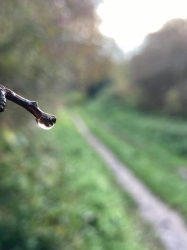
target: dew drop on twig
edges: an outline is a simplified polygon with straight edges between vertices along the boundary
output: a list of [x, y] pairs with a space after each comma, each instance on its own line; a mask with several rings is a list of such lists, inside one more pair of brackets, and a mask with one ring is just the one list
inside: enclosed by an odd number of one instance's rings
[[38, 120], [37, 122], [38, 126], [43, 129], [45, 130], [49, 130], [53, 128], [54, 126], [54, 124], [49, 126], [44, 125], [46, 124], [40, 123]]
[[56, 117], [52, 116], [48, 117], [47, 116], [43, 116], [38, 119], [36, 119], [36, 121], [39, 127], [40, 127], [45, 130], [49, 130], [53, 128], [56, 122]]

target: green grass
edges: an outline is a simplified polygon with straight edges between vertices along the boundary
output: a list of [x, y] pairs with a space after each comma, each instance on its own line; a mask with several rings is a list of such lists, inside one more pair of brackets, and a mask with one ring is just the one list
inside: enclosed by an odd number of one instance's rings
[[76, 130], [68, 115], [64, 112], [58, 119], [57, 126], [52, 130], [48, 131], [44, 131], [37, 128], [27, 129], [17, 132], [6, 129], [1, 131], [1, 138], [0, 153], [1, 157], [0, 198], [0, 249], [5, 250], [13, 249], [44, 250], [55, 250], [59, 249], [68, 250], [141, 250], [152, 249], [157, 250], [162, 248], [155, 239], [154, 235], [144, 223], [138, 218], [135, 206], [129, 197], [122, 193], [101, 159], [93, 151], [79, 134]]
[[187, 122], [185, 121], [142, 114], [138, 112], [126, 109], [123, 109], [109, 104], [105, 105], [98, 102], [88, 105], [84, 110], [79, 111], [93, 132], [103, 140], [115, 153], [124, 163], [128, 165], [137, 176], [157, 195], [171, 206], [181, 212], [187, 221], [187, 205], [186, 201], [187, 189], [187, 180], [180, 173], [181, 169], [187, 171]]

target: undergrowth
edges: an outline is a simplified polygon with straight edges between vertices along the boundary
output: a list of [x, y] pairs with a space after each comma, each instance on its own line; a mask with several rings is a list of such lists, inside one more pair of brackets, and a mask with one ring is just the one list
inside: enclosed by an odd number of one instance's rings
[[187, 192], [187, 181], [185, 173], [187, 173], [187, 125], [186, 121], [178, 120], [171, 118], [166, 118], [152, 115], [148, 115], [132, 110], [121, 108], [110, 104], [104, 105], [98, 102], [90, 104], [85, 108], [79, 111], [89, 126], [91, 130], [105, 142], [125, 164], [129, 166], [132, 170], [152, 191], [154, 193], [171, 206], [181, 212], [187, 221], [187, 205], [185, 201]]
[[0, 153], [1, 157], [0, 194], [0, 249], [5, 250], [21, 249], [30, 250], [89, 250], [145, 250], [149, 248], [154, 249], [161, 249], [161, 246], [157, 247], [155, 243], [148, 243], [150, 231], [146, 230], [145, 225], [141, 224], [136, 212], [135, 206], [129, 197], [123, 194], [115, 182], [111, 174], [107, 171], [103, 162], [87, 144], [76, 130], [68, 115], [64, 112], [58, 119], [56, 127], [52, 130], [48, 131], [43, 131], [32, 127], [18, 132], [7, 129], [1, 130], [1, 138]]

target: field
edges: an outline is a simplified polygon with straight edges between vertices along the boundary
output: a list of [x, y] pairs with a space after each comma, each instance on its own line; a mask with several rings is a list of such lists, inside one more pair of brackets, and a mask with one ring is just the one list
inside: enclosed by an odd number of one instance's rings
[[79, 112], [91, 129], [112, 150], [152, 191], [155, 194], [162, 200], [181, 213], [187, 222], [187, 205], [185, 201], [187, 192], [187, 122], [183, 120], [171, 118], [161, 117], [155, 115], [145, 114], [126, 108], [120, 107], [110, 104], [96, 102], [90, 104], [83, 110], [79, 110]]
[[25, 129], [21, 127], [18, 132], [5, 128], [1, 130], [1, 140], [0, 151], [1, 157], [0, 204], [0, 249], [5, 250], [11, 249], [46, 250], [58, 249], [69, 250], [83, 249], [96, 250], [133, 250], [162, 249], [150, 227], [141, 221], [137, 213], [136, 207], [132, 200], [127, 195], [123, 193], [115, 182], [112, 175], [107, 170], [103, 162], [86, 143], [76, 130], [67, 112], [58, 115], [58, 122], [55, 128], [49, 131], [43, 131], [33, 125]]

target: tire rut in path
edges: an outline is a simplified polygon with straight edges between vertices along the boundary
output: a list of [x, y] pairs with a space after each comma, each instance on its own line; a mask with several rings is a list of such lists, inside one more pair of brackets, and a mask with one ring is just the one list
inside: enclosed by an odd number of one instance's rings
[[113, 172], [116, 177], [117, 181], [120, 183], [124, 190], [128, 192], [138, 205], [139, 211], [141, 216], [146, 220], [151, 223], [165, 246], [167, 250], [187, 250], [187, 228], [181, 216], [175, 211], [170, 208], [151, 193], [147, 187], [136, 177], [133, 174], [124, 164], [120, 162], [112, 152], [95, 136], [91, 133], [82, 119], [77, 115], [73, 115], [72, 118], [73, 121], [80, 133], [84, 136], [87, 141], [104, 160], [107, 164], [107, 165]]

